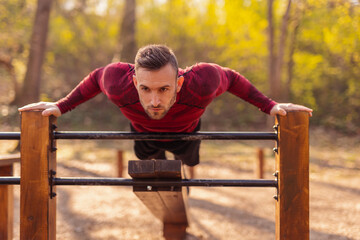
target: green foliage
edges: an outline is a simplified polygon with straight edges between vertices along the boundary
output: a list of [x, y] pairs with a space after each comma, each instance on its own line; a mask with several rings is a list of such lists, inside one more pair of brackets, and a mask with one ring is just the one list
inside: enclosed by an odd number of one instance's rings
[[295, 79], [292, 89], [294, 96], [294, 101], [298, 101], [309, 105], [315, 108], [315, 121], [326, 126], [332, 126], [345, 131], [354, 132], [360, 127], [359, 109], [360, 99], [360, 95], [355, 89], [359, 87], [359, 83], [358, 79], [360, 66], [360, 61], [359, 57], [360, 49], [360, 6], [353, 4], [349, 1], [309, 1], [308, 8], [312, 11], [306, 11], [301, 24], [301, 29], [295, 59]]

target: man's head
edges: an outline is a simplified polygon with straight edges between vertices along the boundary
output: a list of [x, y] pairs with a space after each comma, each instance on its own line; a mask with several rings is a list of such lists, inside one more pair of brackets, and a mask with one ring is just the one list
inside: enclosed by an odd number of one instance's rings
[[151, 119], [162, 119], [170, 109], [176, 100], [176, 95], [180, 90], [184, 80], [182, 76], [178, 78], [178, 65], [177, 60], [173, 52], [167, 47], [163, 45], [149, 45], [139, 49], [135, 59], [135, 70], [136, 76], [133, 77], [133, 81], [138, 91], [140, 101], [145, 111]]

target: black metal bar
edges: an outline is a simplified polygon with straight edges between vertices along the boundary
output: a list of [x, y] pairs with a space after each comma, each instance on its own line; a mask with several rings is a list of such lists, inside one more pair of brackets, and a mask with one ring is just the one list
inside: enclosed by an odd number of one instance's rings
[[[277, 140], [277, 136], [276, 132], [209, 132], [187, 133], [136, 133], [132, 132], [112, 131], [93, 131], [89, 132], [85, 131], [59, 131], [54, 133], [56, 139], [80, 139], [87, 140], [94, 139], [115, 139], [152, 140]], [[0, 132], [0, 140], [20, 140], [20, 132]]]
[[20, 140], [20, 132], [0, 132], [0, 140]]
[[[277, 187], [277, 180], [270, 180], [256, 179], [252, 180], [220, 179], [202, 179], [180, 180], [137, 180], [121, 178], [77, 178], [63, 177], [61, 178], [52, 178], [53, 185], [87, 185], [110, 186], [155, 186], [159, 187], [172, 186], [176, 187], [187, 186], [210, 187], [273, 187]], [[0, 177], [0, 185], [20, 185], [20, 177]]]
[[146, 140], [277, 140], [277, 136], [276, 132], [208, 132], [186, 133], [145, 133], [123, 132], [119, 131], [115, 132], [105, 131], [95, 131], [91, 132], [79, 131], [73, 131], [69, 132], [65, 131], [55, 132], [55, 139], [123, 139]]
[[202, 179], [180, 180], [148, 180], [137, 180], [121, 178], [53, 178], [54, 185], [104, 185], [111, 186], [115, 185], [120, 186], [155, 186], [160, 187], [171, 186], [178, 187], [182, 186], [215, 187], [277, 187], [277, 180], [265, 180], [261, 179], [247, 180], [239, 180], [217, 179]]
[[20, 177], [0, 177], [0, 185], [20, 185]]

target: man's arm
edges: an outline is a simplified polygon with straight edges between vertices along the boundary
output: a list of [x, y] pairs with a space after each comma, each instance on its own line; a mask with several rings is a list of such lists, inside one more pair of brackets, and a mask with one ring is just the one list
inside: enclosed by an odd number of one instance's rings
[[96, 95], [100, 92], [100, 88], [97, 82], [98, 75], [102, 74], [102, 68], [100, 68], [95, 70], [82, 80], [65, 98], [63, 98], [56, 102], [42, 102], [32, 103], [24, 106], [18, 109], [20, 112], [28, 110], [43, 110], [42, 115], [47, 116], [53, 115], [58, 117], [74, 108], [78, 105], [88, 100]]
[[233, 70], [226, 68], [221, 68], [226, 74], [226, 78], [222, 78], [222, 81], [228, 81], [228, 87], [227, 91], [228, 91], [238, 96], [252, 104], [258, 107], [264, 112], [274, 116], [278, 114], [284, 116], [290, 111], [303, 111], [308, 112], [311, 117], [313, 110], [304, 106], [299, 105], [290, 103], [278, 103], [274, 101], [267, 97], [258, 90], [244, 77], [238, 73]]

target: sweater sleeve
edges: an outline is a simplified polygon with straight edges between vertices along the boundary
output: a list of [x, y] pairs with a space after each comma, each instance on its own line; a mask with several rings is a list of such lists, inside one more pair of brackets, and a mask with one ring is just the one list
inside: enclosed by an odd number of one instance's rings
[[202, 95], [209, 96], [218, 96], [227, 91], [235, 95], [251, 104], [256, 106], [262, 111], [269, 114], [274, 105], [278, 104], [277, 103], [264, 95], [254, 86], [250, 82], [250, 81], [240, 74], [233, 70], [228, 68], [222, 67], [216, 64], [208, 63], [201, 63], [196, 65], [193, 69], [196, 73], [200, 82], [196, 89], [205, 89], [197, 91], [202, 91]]
[[63, 98], [56, 102], [56, 104], [59, 108], [62, 114], [72, 110], [73, 109], [77, 106], [86, 101], [94, 97], [101, 92], [101, 89], [98, 82], [101, 77], [103, 70], [103, 68], [98, 68], [92, 72], [81, 81], [67, 96]]
[[250, 83], [250, 81], [240, 74], [233, 70], [226, 68], [222, 68], [226, 75], [228, 82], [228, 87], [227, 91], [239, 97], [253, 105], [257, 107], [265, 113], [269, 114], [271, 110], [277, 103], [260, 92], [255, 86]]

